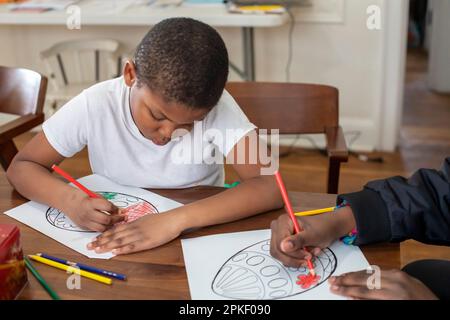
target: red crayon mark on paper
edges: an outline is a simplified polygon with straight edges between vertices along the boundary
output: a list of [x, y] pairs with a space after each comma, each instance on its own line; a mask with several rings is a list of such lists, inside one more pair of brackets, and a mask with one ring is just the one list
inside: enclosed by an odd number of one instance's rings
[[298, 276], [298, 280], [296, 283], [301, 286], [302, 289], [307, 289], [317, 284], [321, 277], [319, 275], [315, 275], [315, 276], [310, 273], [306, 274], [308, 275], [300, 275]]
[[123, 213], [127, 216], [127, 220], [123, 222], [119, 223], [120, 224], [131, 222], [138, 219], [139, 218], [148, 214], [157, 213], [156, 209], [150, 204], [147, 202], [141, 202], [136, 204], [135, 204], [126, 208], [122, 209], [122, 213]]

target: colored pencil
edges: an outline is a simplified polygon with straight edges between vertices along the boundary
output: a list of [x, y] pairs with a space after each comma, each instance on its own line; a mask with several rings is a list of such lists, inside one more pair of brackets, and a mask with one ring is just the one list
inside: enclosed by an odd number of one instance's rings
[[[95, 193], [88, 189], [76, 180], [66, 172], [59, 167], [55, 164], [52, 164], [52, 169], [63, 177], [67, 180], [72, 183], [76, 186], [81, 190], [86, 193], [89, 197], [94, 198], [102, 198], [101, 196]], [[108, 215], [112, 215], [108, 212], [103, 210], [100, 211]]]
[[305, 216], [316, 215], [320, 214], [334, 211], [337, 208], [335, 207], [329, 207], [327, 208], [320, 209], [305, 211], [301, 212], [297, 212], [296, 211], [295, 216]]
[[82, 270], [114, 278], [120, 280], [126, 280], [126, 275], [121, 274], [109, 271], [94, 267], [62, 259], [48, 255], [44, 253], [38, 253], [35, 255], [57, 262], [74, 267], [76, 267]]
[[101, 198], [101, 196], [91, 191], [85, 187], [66, 172], [59, 167], [55, 164], [53, 164], [52, 167], [53, 170], [60, 175], [83, 191], [92, 198]]
[[92, 273], [87, 271], [81, 270], [78, 268], [70, 266], [41, 257], [36, 255], [29, 255], [28, 257], [33, 260], [37, 261], [50, 266], [73, 273], [78, 274], [82, 276], [105, 284], [111, 285], [112, 281], [111, 279], [97, 274]]
[[31, 262], [27, 257], [24, 257], [25, 264], [27, 268], [33, 275], [54, 300], [61, 300], [57, 293], [53, 290], [39, 273], [35, 268]]
[[[289, 215], [294, 225], [295, 234], [300, 232], [303, 231], [299, 225], [293, 210], [284, 184], [280, 174], [278, 170], [275, 173], [276, 180], [282, 196], [284, 202]], [[307, 259], [307, 262], [310, 273], [315, 277], [315, 273], [314, 268], [312, 264], [311, 259]], [[304, 250], [308, 252], [307, 248]]]

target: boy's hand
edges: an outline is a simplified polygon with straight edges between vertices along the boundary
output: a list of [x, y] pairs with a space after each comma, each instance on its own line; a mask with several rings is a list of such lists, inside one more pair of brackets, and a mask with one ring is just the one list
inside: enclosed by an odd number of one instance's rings
[[[311, 259], [311, 254], [316, 255], [320, 254], [320, 249], [328, 246], [337, 239], [351, 231], [355, 224], [352, 211], [350, 207], [344, 207], [335, 212], [312, 216], [296, 217], [303, 231], [294, 235], [294, 226], [288, 214], [281, 215], [277, 220], [272, 221], [271, 226], [272, 235], [271, 238], [271, 255], [282, 262], [286, 266], [297, 267], [306, 266], [306, 259]], [[304, 250], [305, 245], [309, 249], [309, 253]]]
[[[65, 211], [72, 221], [82, 228], [99, 232], [102, 232], [119, 222], [124, 220], [126, 216], [120, 212], [120, 209], [115, 206], [108, 200], [101, 198], [90, 198], [80, 191], [77, 191], [77, 193], [73, 195], [68, 206], [69, 209]], [[107, 211], [109, 215], [105, 213]]]
[[355, 299], [380, 299], [403, 300], [428, 300], [437, 299], [433, 292], [420, 281], [399, 270], [382, 270], [380, 276], [380, 288], [369, 289], [368, 282], [368, 278], [374, 275], [363, 271], [349, 273], [335, 277], [330, 277], [329, 282], [331, 292], [340, 295]]
[[161, 213], [157, 214], [149, 214], [129, 223], [119, 225], [114, 227], [100, 235], [92, 242], [88, 244], [88, 249], [93, 250], [97, 253], [102, 253], [112, 251], [112, 253], [117, 255], [122, 254], [126, 254], [153, 248], [169, 242], [179, 236], [182, 230], [176, 219], [173, 218], [170, 213]]

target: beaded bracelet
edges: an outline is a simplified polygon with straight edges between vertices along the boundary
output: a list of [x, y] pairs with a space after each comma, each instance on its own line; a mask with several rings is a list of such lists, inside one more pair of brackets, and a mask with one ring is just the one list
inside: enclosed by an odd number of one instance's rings
[[[353, 245], [354, 242], [357, 236], [357, 230], [355, 227], [353, 230], [348, 233], [349, 234], [340, 238], [340, 239], [344, 244], [349, 245]], [[344, 200], [342, 203], [337, 206], [336, 207], [334, 211], [344, 207], [351, 206], [347, 203], [348, 202]]]
[[355, 227], [349, 234], [340, 238], [340, 239], [344, 244], [349, 245], [353, 245], [354, 242], [357, 236], [357, 231]]

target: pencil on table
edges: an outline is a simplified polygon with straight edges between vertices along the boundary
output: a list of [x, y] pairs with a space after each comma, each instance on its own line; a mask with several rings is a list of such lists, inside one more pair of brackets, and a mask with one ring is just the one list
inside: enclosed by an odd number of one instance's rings
[[70, 266], [80, 268], [78, 269], [98, 274], [109, 277], [115, 278], [121, 280], [126, 280], [126, 275], [106, 270], [86, 265], [83, 264], [70, 261], [51, 256], [44, 253], [37, 253], [36, 256], [37, 256], [57, 262], [63, 264]]
[[111, 285], [112, 281], [111, 279], [106, 277], [82, 270], [76, 267], [68, 266], [64, 264], [47, 259], [36, 255], [29, 255], [28, 257], [31, 259], [42, 263], [59, 269], [74, 273], [93, 280], [106, 284]]
[[44, 288], [54, 300], [61, 300], [57, 293], [50, 287], [44, 279], [34, 267], [30, 260], [26, 257], [24, 257], [24, 260], [27, 268]]

